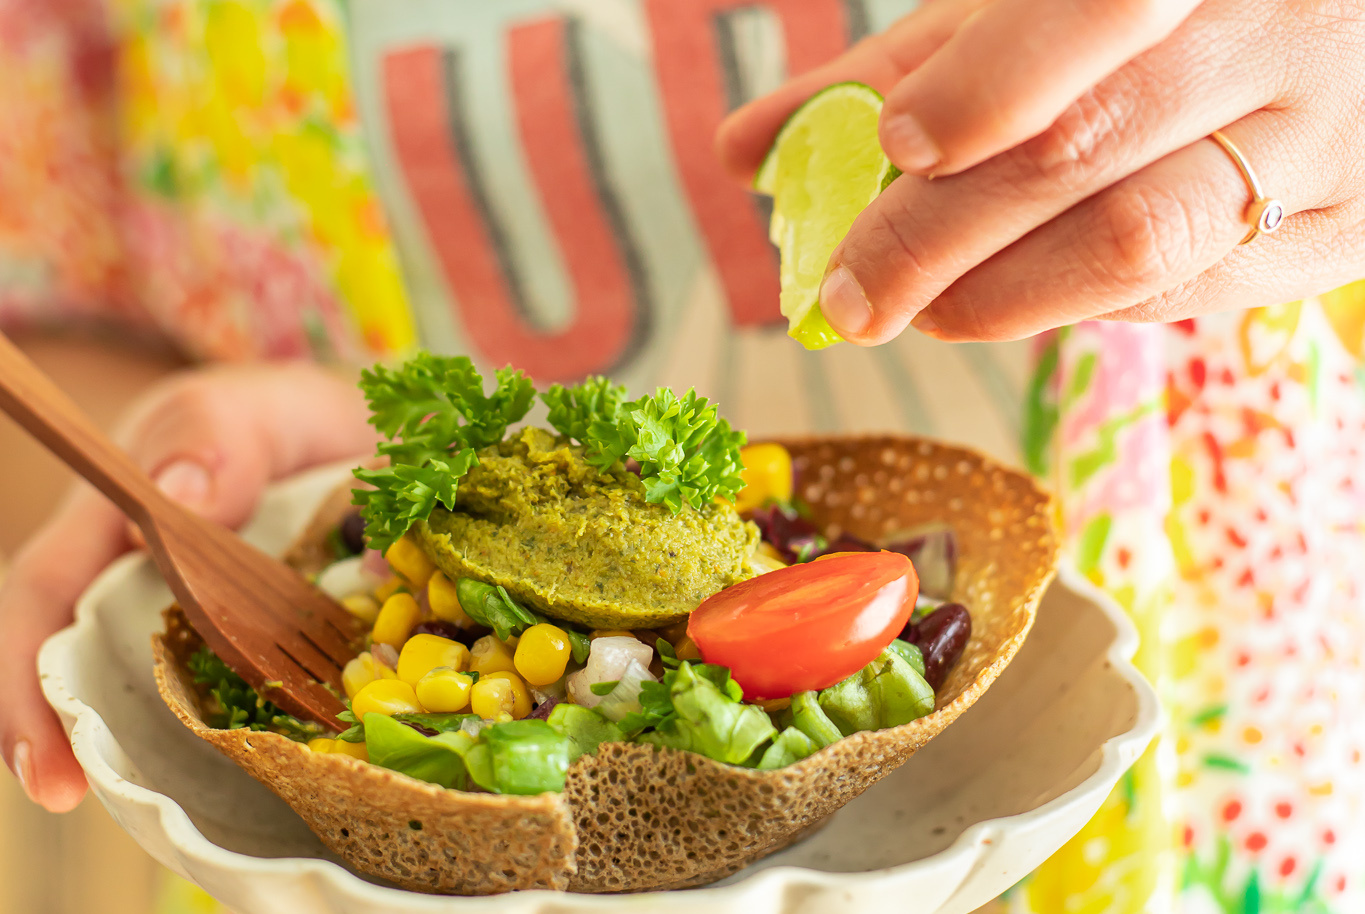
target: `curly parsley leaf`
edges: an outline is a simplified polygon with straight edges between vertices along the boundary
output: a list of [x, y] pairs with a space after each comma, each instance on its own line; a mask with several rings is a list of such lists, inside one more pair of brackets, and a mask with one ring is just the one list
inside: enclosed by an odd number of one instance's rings
[[397, 464], [375, 470], [357, 469], [352, 473], [358, 480], [375, 488], [353, 490], [353, 503], [360, 506], [371, 547], [383, 551], [404, 535], [414, 522], [427, 518], [438, 503], [451, 510], [454, 506], [459, 480], [477, 460], [473, 449], [466, 448], [446, 459], [429, 458], [420, 466]]
[[593, 421], [598, 418], [613, 419], [618, 408], [626, 400], [626, 387], [615, 384], [605, 377], [593, 376], [572, 387], [555, 384], [540, 394], [540, 398], [549, 408], [547, 420], [552, 427], [566, 437], [585, 443]]
[[361, 506], [371, 547], [384, 552], [417, 521], [426, 519], [438, 504], [453, 510], [460, 478], [477, 462], [476, 450], [500, 442], [510, 424], [524, 418], [535, 396], [533, 383], [521, 372], [508, 367], [496, 371], [496, 386], [491, 394], [484, 394], [484, 380], [468, 357], [441, 357], [421, 352], [396, 370], [380, 365], [361, 373], [361, 385], [371, 409], [371, 423], [389, 440], [378, 445], [378, 455], [389, 458], [390, 466], [377, 470], [356, 469], [356, 479], [374, 488], [353, 490], [354, 503]]
[[681, 399], [667, 388], [659, 388], [656, 393], [620, 405], [612, 416], [597, 415], [590, 424], [585, 442], [588, 462], [603, 470], [628, 457], [638, 461], [648, 502], [664, 504], [676, 514], [686, 504], [698, 509], [719, 496], [733, 499], [742, 486], [740, 449], [746, 441], [744, 433], [731, 428], [727, 420], [719, 417], [716, 406], [690, 389]]
[[273, 703], [264, 699], [206, 646], [202, 646], [190, 658], [187, 664], [195, 683], [209, 687], [209, 695], [217, 702], [208, 722], [215, 729], [245, 729], [278, 732], [294, 740], [305, 741], [318, 735], [322, 729], [316, 724], [299, 720], [283, 712]]
[[662, 681], [646, 681], [641, 684], [641, 690], [637, 698], [642, 710], [628, 713], [618, 724], [624, 733], [637, 734], [648, 729], [661, 727], [676, 716], [671, 695], [672, 680], [667, 672]]

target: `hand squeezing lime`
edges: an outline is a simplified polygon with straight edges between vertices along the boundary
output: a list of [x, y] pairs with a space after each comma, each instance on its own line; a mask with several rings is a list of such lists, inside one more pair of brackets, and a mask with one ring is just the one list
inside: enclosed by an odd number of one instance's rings
[[832, 85], [813, 96], [787, 120], [754, 180], [755, 191], [774, 197], [769, 236], [780, 251], [781, 312], [789, 321], [789, 335], [813, 351], [842, 341], [822, 315], [818, 302], [819, 290], [831, 253], [851, 227], [855, 218], [899, 173], [882, 152], [878, 138], [878, 123], [883, 97], [867, 85], [850, 82]]

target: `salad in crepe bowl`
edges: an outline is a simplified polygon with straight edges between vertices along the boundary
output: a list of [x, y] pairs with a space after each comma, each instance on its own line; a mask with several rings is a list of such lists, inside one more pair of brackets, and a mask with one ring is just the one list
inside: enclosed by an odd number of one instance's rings
[[363, 382], [389, 465], [355, 472], [364, 487], [332, 498], [291, 553], [291, 561], [364, 621], [368, 634], [341, 676], [350, 728], [340, 734], [288, 716], [212, 655], [174, 607], [155, 645], [158, 687], [178, 718], [289, 803], [326, 844], [358, 870], [416, 891], [483, 894], [533, 887], [607, 893], [683, 887], [714, 881], [799, 838], [904, 761], [979, 697], [1019, 649], [1056, 560], [1050, 500], [1030, 479], [962, 449], [901, 437], [836, 438], [749, 444], [702, 398], [663, 391], [634, 400], [602, 378], [544, 392], [548, 427], [508, 428], [525, 417], [536, 393], [522, 374], [504, 368], [491, 395], [467, 359], [420, 355], [400, 369], [366, 371]]

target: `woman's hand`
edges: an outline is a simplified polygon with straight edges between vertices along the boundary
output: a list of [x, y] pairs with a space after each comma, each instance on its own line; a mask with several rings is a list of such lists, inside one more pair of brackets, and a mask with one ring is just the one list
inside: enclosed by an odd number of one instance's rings
[[[751, 176], [787, 116], [816, 89], [841, 80], [866, 81], [887, 95], [879, 132], [888, 157], [905, 173], [862, 213], [832, 257], [821, 295], [824, 315], [847, 340], [871, 346], [894, 338], [908, 323], [936, 337], [954, 340], [1012, 340], [1091, 317], [1168, 322], [1214, 311], [1294, 300], [1365, 276], [1365, 3], [1356, 0], [928, 0], [925, 6], [835, 61], [736, 111], [719, 131], [718, 150], [736, 174]], [[1270, 196], [1282, 200], [1289, 215], [1280, 230], [1241, 247], [1251, 193], [1227, 153], [1206, 137], [1219, 129], [1243, 150]]]
[[[214, 368], [181, 374], [154, 389], [133, 411], [120, 438], [134, 458], [170, 496], [198, 512], [231, 527], [248, 520], [267, 484], [305, 468], [373, 451], [374, 433], [366, 424], [368, 413], [356, 385], [334, 373], [306, 364]], [[58, 719], [41, 694], [36, 666], [37, 651], [45, 638], [71, 622], [75, 599], [110, 561], [133, 547], [124, 515], [91, 488], [81, 485], [42, 529], [18, 553], [0, 591], [0, 639], [10, 659], [0, 670], [0, 752], [31, 798], [51, 811], [68, 811], [80, 801], [87, 785]]]

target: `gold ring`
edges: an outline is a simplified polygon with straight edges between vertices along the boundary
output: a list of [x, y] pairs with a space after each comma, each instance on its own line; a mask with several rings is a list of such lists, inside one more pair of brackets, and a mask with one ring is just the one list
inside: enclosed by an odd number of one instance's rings
[[1286, 209], [1281, 201], [1265, 196], [1260, 182], [1246, 157], [1234, 142], [1220, 131], [1214, 131], [1210, 136], [1230, 157], [1247, 183], [1252, 194], [1252, 200], [1245, 212], [1245, 219], [1251, 227], [1248, 233], [1238, 244], [1245, 244], [1264, 234], [1272, 233], [1283, 224]]

